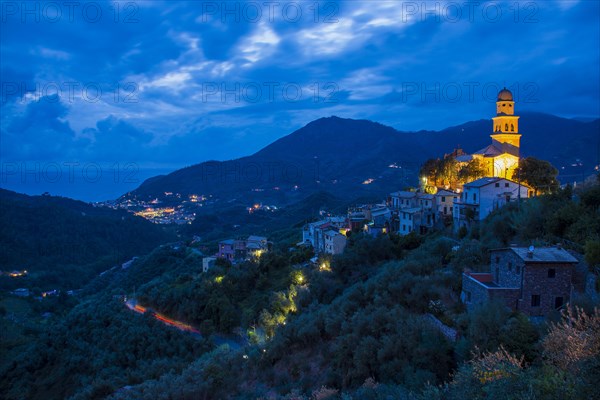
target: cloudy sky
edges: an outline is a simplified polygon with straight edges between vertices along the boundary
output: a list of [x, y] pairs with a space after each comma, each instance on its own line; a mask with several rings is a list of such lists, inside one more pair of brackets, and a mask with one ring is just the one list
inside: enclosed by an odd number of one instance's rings
[[177, 3], [156, 1], [110, 2], [23, 2], [2, 1], [0, 66], [2, 83], [0, 147], [4, 173], [18, 162], [134, 163], [141, 168], [175, 168], [211, 159], [228, 159], [246, 155], [320, 117], [332, 116], [370, 119], [404, 130], [436, 129], [493, 116], [495, 95], [505, 85], [515, 92], [518, 110], [540, 111], [568, 117], [596, 117], [600, 114], [599, 91], [599, 1], [519, 1], [493, 2], [351, 1], [329, 2], [224, 2], [194, 1]]

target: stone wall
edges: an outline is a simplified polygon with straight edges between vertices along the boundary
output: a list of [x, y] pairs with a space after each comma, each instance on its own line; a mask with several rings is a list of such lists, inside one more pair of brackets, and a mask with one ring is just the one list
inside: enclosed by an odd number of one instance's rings
[[468, 310], [471, 311], [475, 307], [480, 304], [487, 302], [489, 298], [488, 290], [486, 286], [472, 278], [467, 274], [463, 274], [462, 283], [462, 299]]
[[[531, 316], [542, 316], [546, 315], [555, 309], [555, 300], [558, 296], [563, 298], [563, 304], [567, 303], [570, 299], [573, 264], [551, 263], [540, 264], [528, 263], [526, 266], [523, 277], [523, 285], [522, 298], [519, 304], [519, 310]], [[532, 306], [532, 295], [540, 295], [540, 306]], [[548, 270], [551, 268], [555, 270], [555, 278], [548, 277]]]
[[500, 300], [508, 307], [512, 310], [516, 310], [518, 306], [520, 297], [520, 289], [514, 288], [491, 288], [489, 291], [489, 296], [490, 300]]
[[[493, 274], [496, 284], [501, 287], [520, 288], [521, 284], [521, 281], [525, 263], [515, 252], [510, 249], [499, 249], [497, 250], [492, 250], [491, 253], [490, 272]], [[495, 279], [496, 275], [496, 269], [498, 269], [498, 280]]]

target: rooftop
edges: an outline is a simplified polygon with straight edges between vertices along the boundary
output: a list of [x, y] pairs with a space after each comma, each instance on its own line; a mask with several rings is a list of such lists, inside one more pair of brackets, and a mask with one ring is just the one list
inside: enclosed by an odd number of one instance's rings
[[256, 241], [260, 242], [263, 241], [267, 241], [267, 239], [266, 237], [258, 236], [250, 235], [247, 240], [250, 241]]
[[439, 190], [436, 192], [436, 196], [456, 196], [459, 194], [448, 190], [442, 189], [443, 190]]
[[488, 145], [486, 147], [475, 152], [472, 154], [481, 154], [485, 156], [495, 156], [503, 154], [502, 150], [493, 145]]
[[506, 180], [507, 179], [496, 177], [484, 177], [465, 184], [464, 187], [471, 187], [476, 188], [486, 186], [490, 184], [498, 182], [502, 180]]
[[332, 229], [325, 231], [325, 235], [332, 236], [341, 235], [341, 233], [339, 233], [339, 232]]
[[422, 210], [421, 207], [415, 207], [413, 208], [405, 208], [400, 210], [400, 212], [407, 213], [414, 213], [418, 212]]
[[[552, 247], [534, 248], [530, 255], [529, 248], [523, 247], [511, 247], [510, 249], [516, 253], [519, 257], [527, 263], [538, 263], [542, 262], [547, 263], [578, 263], [577, 259], [564, 249], [556, 247]], [[506, 250], [504, 249], [495, 249], [498, 250]]]
[[399, 191], [397, 192], [391, 193], [391, 196], [395, 197], [406, 198], [412, 198], [416, 196], [417, 195], [416, 192], [403, 191]]

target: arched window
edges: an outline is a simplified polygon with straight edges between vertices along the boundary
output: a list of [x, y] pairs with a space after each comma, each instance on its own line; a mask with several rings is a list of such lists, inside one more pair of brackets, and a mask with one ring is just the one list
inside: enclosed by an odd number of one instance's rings
[[508, 124], [505, 124], [505, 131], [508, 131], [509, 127], [508, 129]]
[[511, 131], [514, 132], [514, 124], [511, 124]]

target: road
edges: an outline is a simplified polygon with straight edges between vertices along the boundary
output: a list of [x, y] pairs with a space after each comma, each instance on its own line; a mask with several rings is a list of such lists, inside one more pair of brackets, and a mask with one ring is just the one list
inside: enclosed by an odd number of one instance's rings
[[[192, 326], [183, 322], [175, 320], [153, 310], [138, 304], [136, 299], [130, 299], [125, 302], [126, 307], [137, 313], [143, 314], [147, 312], [151, 313], [153, 317], [168, 326], [174, 327], [182, 331], [190, 333], [199, 339], [202, 338], [201, 332]], [[214, 334], [211, 338], [213, 342], [216, 346], [220, 346], [226, 344], [233, 350], [237, 350], [246, 345], [246, 342], [238, 338], [220, 334]]]

